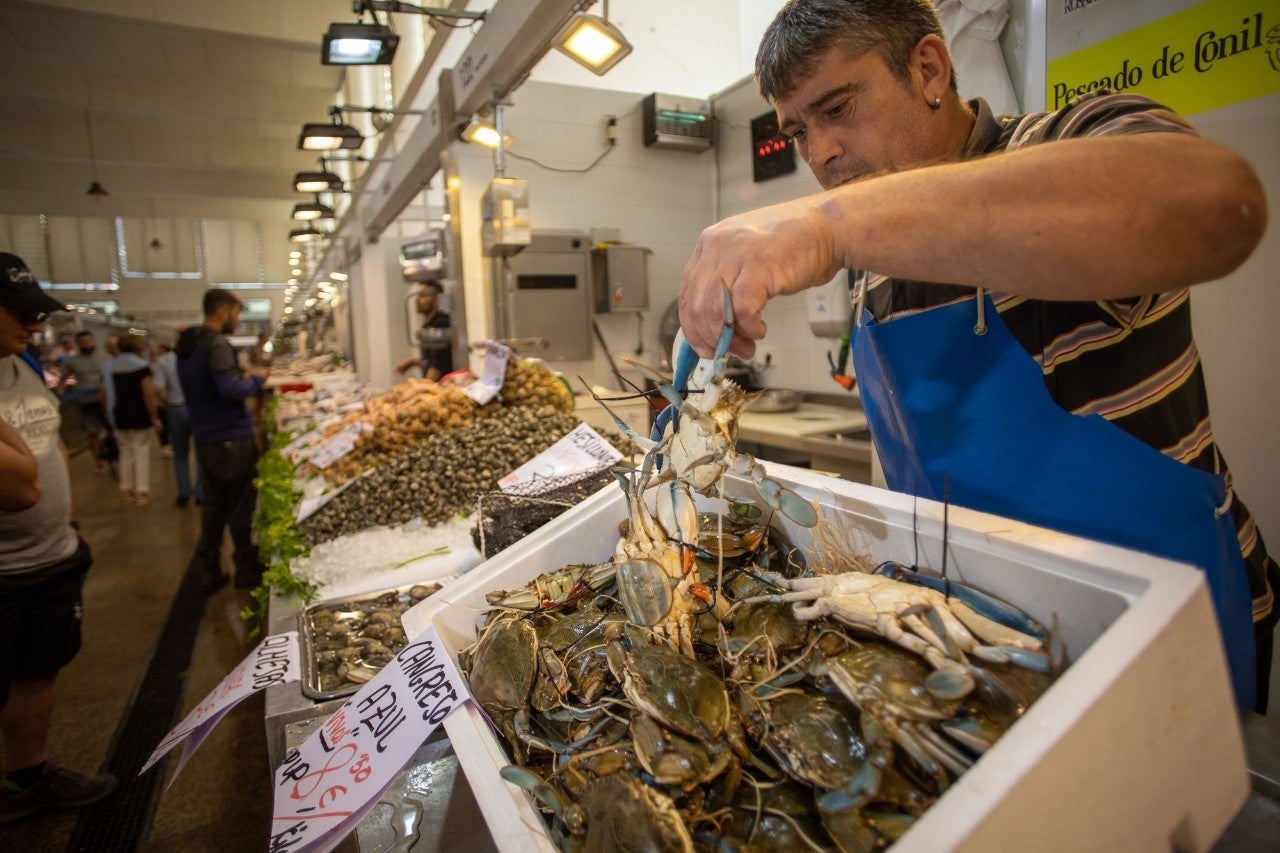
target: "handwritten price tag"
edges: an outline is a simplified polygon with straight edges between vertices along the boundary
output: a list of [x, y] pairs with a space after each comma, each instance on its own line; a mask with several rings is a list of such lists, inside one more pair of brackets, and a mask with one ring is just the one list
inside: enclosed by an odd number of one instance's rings
[[268, 636], [198, 705], [158, 745], [139, 772], [144, 773], [177, 744], [186, 740], [181, 758], [170, 782], [181, 772], [187, 761], [226, 713], [248, 696], [271, 685], [297, 682], [300, 677], [298, 631]]
[[551, 488], [563, 481], [558, 478], [594, 472], [613, 465], [622, 458], [622, 454], [584, 422], [543, 452], [498, 481], [499, 488], [505, 492], [519, 491], [525, 494], [540, 481], [546, 481]]
[[426, 629], [316, 730], [300, 747], [290, 752], [276, 772], [273, 823], [269, 851], [302, 850], [316, 853], [331, 850], [348, 835], [391, 784], [420, 745], [467, 696], [465, 685], [433, 627]]
[[281, 449], [281, 455], [292, 462], [296, 462], [297, 458], [304, 455], [308, 449], [323, 439], [323, 430], [312, 430], [304, 433], [290, 442]]
[[486, 341], [486, 351], [484, 368], [480, 379], [463, 389], [465, 393], [481, 405], [488, 403], [501, 389], [505, 376], [506, 366], [511, 354], [510, 348], [495, 341]]

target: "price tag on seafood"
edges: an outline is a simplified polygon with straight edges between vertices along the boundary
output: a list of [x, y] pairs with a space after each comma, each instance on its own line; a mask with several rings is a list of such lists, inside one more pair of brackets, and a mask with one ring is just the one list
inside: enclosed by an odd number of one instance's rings
[[584, 422], [545, 451], [499, 480], [499, 488], [506, 493], [517, 492], [524, 494], [537, 491], [538, 483], [546, 483], [549, 489], [563, 484], [565, 477], [588, 474], [616, 464], [623, 455]]
[[313, 429], [297, 437], [281, 449], [280, 454], [291, 461], [295, 461], [307, 451], [307, 449], [320, 442], [324, 437], [323, 430]]
[[139, 775], [145, 772], [180, 742], [186, 741], [179, 763], [169, 784], [177, 777], [190, 757], [226, 713], [248, 696], [271, 685], [295, 682], [301, 678], [298, 632], [293, 631], [267, 637], [230, 673], [161, 741], [140, 770]]
[[326, 468], [334, 462], [352, 452], [356, 442], [362, 432], [361, 426], [357, 424], [344, 429], [324, 441], [306, 454], [305, 458], [316, 467], [322, 469]]
[[465, 393], [481, 405], [489, 402], [500, 391], [504, 381], [507, 362], [511, 354], [510, 348], [503, 344], [491, 340], [486, 342], [485, 364], [480, 379], [463, 389]]
[[366, 474], [370, 473], [371, 469], [348, 480], [336, 488], [317, 496], [300, 500], [297, 507], [295, 521], [301, 522], [322, 508]]
[[290, 752], [276, 771], [271, 851], [328, 851], [339, 845], [391, 784], [421, 744], [469, 694], [435, 628], [427, 628], [337, 711], [298, 748]]

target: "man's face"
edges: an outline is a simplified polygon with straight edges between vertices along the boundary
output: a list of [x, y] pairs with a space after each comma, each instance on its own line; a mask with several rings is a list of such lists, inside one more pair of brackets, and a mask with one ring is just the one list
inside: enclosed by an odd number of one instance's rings
[[222, 312], [220, 330], [223, 334], [232, 334], [238, 326], [241, 312], [241, 305], [226, 305], [221, 310]]
[[781, 131], [795, 139], [798, 151], [825, 190], [862, 177], [914, 168], [940, 160], [946, 152], [944, 139], [933, 129], [932, 112], [918, 88], [918, 72], [912, 68], [912, 83], [905, 83], [891, 72], [878, 51], [872, 50], [853, 58], [847, 57], [840, 46], [833, 47], [819, 60], [815, 71], [790, 93], [775, 103]]
[[33, 335], [42, 331], [47, 315], [42, 314], [30, 315], [7, 306], [0, 306], [0, 356], [8, 356], [22, 353], [26, 348]]
[[75, 338], [77, 348], [81, 354], [86, 355], [92, 354], [96, 348], [96, 341], [92, 334], [84, 334]]
[[415, 304], [417, 312], [424, 315], [428, 315], [433, 313], [437, 310], [438, 304], [436, 292], [431, 287], [421, 286], [417, 290]]

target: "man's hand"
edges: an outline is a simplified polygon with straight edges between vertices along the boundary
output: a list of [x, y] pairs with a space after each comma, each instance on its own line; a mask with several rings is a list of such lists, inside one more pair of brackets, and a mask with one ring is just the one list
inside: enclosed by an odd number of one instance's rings
[[736, 330], [729, 351], [746, 358], [753, 356], [756, 341], [764, 337], [767, 327], [760, 313], [769, 299], [825, 283], [841, 268], [834, 255], [832, 234], [824, 217], [817, 210], [811, 197], [768, 207], [726, 219], [704, 230], [682, 275], [679, 297], [681, 326], [690, 344], [703, 357], [711, 356], [723, 326], [723, 288], [730, 289]]
[[402, 375], [412, 367], [420, 363], [418, 359], [414, 358], [409, 358], [401, 361], [396, 364], [394, 370], [397, 375]]

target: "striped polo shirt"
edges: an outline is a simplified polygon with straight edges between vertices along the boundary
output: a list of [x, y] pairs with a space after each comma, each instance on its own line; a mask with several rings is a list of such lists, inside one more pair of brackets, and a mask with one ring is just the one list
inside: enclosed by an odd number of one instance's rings
[[[1233, 491], [1227, 463], [1214, 441], [1201, 362], [1192, 334], [1189, 289], [1182, 289], [1123, 299], [1088, 302], [1042, 301], [1004, 293], [990, 294], [1004, 323], [1041, 368], [1051, 397], [1065, 409], [1079, 415], [1097, 414], [1174, 459], [1197, 468], [1225, 475], [1233, 515], [1249, 579], [1255, 622], [1272, 621], [1274, 568], [1252, 516]], [[1139, 95], [1099, 91], [1083, 95], [1058, 112], [996, 118], [982, 99], [970, 102], [978, 117], [965, 149], [967, 159], [1060, 139], [1152, 132], [1195, 133], [1186, 121], [1165, 107]], [[878, 320], [887, 320], [927, 308], [974, 298], [972, 287], [872, 277], [866, 306]]]

